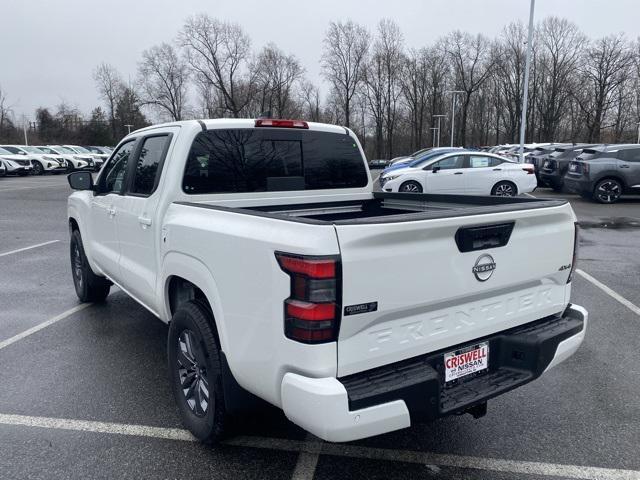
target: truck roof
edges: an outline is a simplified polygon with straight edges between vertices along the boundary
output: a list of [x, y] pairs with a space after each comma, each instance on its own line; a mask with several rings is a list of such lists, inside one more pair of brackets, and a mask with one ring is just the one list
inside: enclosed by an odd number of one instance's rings
[[[241, 119], [231, 118], [220, 118], [216, 119], [199, 119], [179, 121], [157, 124], [137, 130], [131, 133], [143, 132], [161, 127], [171, 126], [196, 125], [204, 126], [208, 129], [212, 129], [223, 128], [227, 129], [232, 128], [256, 128], [255, 123], [257, 119], [245, 118]], [[308, 126], [309, 130], [320, 131], [344, 134], [349, 132], [348, 128], [329, 124], [314, 122], [306, 122]]]

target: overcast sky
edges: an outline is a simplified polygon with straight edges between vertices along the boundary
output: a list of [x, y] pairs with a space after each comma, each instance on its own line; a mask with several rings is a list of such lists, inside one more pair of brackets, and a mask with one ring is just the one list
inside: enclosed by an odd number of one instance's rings
[[[94, 66], [103, 61], [113, 64], [127, 77], [134, 78], [142, 51], [160, 42], [172, 40], [180, 29], [185, 18], [194, 13], [205, 12], [216, 18], [239, 22], [252, 39], [255, 51], [271, 41], [301, 59], [310, 79], [320, 83], [319, 64], [323, 39], [329, 20], [353, 19], [373, 31], [379, 19], [386, 17], [398, 22], [408, 47], [420, 47], [455, 29], [495, 36], [508, 22], [518, 19], [528, 21], [529, 0], [387, 0], [383, 1], [325, 0], [227, 0], [0, 0], [3, 21], [0, 27], [0, 85], [7, 94], [19, 121], [22, 113], [32, 120], [37, 106], [54, 107], [63, 100], [87, 113], [99, 102], [92, 76]], [[591, 38], [621, 32], [633, 39], [639, 35], [640, 2], [636, 0], [536, 0], [536, 20], [552, 14], [573, 20]]]

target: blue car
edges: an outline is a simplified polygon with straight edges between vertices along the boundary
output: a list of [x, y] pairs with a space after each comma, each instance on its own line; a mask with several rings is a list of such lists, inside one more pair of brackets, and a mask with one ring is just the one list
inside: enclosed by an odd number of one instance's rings
[[395, 164], [384, 169], [383, 174], [392, 171], [402, 168], [415, 166], [427, 160], [446, 153], [457, 150], [461, 150], [461, 147], [437, 147], [429, 150], [415, 157], [408, 157], [406, 161], [403, 161]]

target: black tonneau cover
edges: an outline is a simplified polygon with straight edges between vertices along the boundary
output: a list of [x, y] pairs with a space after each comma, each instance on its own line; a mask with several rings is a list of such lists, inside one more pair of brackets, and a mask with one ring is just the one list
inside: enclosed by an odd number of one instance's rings
[[368, 200], [276, 205], [240, 208], [220, 206], [193, 202], [175, 202], [176, 204], [264, 217], [282, 220], [321, 225], [334, 224], [340, 225], [361, 224], [391, 223], [507, 212], [560, 206], [566, 204], [567, 200], [543, 199], [531, 197], [511, 197], [396, 193], [374, 192], [372, 199]]

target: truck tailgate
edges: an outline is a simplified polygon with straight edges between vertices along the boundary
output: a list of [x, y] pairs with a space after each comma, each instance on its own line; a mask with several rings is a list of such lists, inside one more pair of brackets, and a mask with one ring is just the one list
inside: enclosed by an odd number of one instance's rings
[[[344, 376], [467, 342], [563, 311], [568, 301], [570, 287], [567, 282], [573, 251], [575, 217], [569, 204], [554, 207], [479, 215], [389, 223], [346, 225], [335, 225], [341, 252], [343, 283], [343, 310], [338, 343], [338, 376]], [[507, 225], [514, 222], [507, 245], [482, 249], [486, 241], [477, 242], [473, 251], [459, 251], [455, 232], [480, 226]]]

